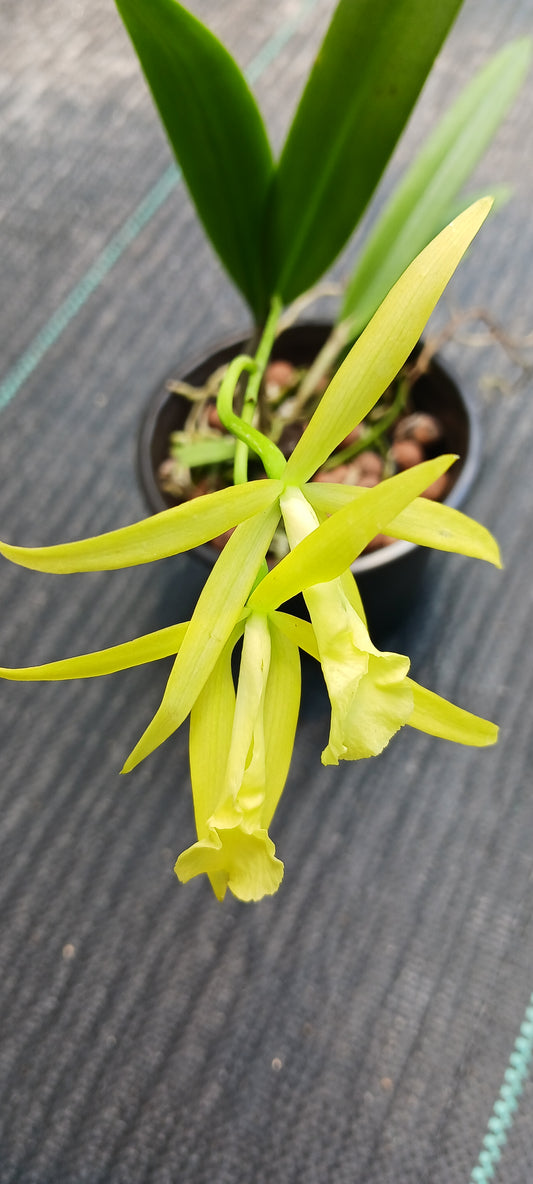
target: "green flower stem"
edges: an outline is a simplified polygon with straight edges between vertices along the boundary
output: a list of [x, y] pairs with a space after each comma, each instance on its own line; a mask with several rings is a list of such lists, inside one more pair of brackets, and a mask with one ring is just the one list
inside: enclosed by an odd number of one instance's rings
[[[277, 296], [273, 296], [269, 314], [254, 358], [255, 368], [251, 371], [244, 398], [241, 419], [244, 423], [251, 424], [257, 403], [264, 372], [270, 356], [282, 307], [282, 300]], [[248, 456], [248, 443], [241, 437], [238, 441], [236, 448], [234, 466], [234, 484], [246, 483], [247, 478]]]
[[[237, 383], [244, 370], [253, 371], [256, 366], [255, 361], [245, 355], [239, 355], [230, 363], [217, 398], [217, 410], [222, 422], [229, 432], [246, 446], [246, 456], [249, 448], [259, 456], [263, 463], [266, 473], [271, 477], [280, 479], [286, 464], [285, 458], [277, 446], [262, 433], [234, 413], [233, 408], [233, 399]], [[243, 483], [247, 481], [246, 471], [239, 481], [235, 472], [235, 483]]]
[[[249, 448], [260, 457], [268, 476], [279, 480], [287, 464], [282, 453], [273, 442], [251, 425], [262, 376], [269, 357], [282, 304], [277, 297], [272, 300], [272, 307], [254, 360], [242, 354], [232, 360], [222, 381], [217, 399], [217, 410], [223, 424], [237, 440], [234, 468], [234, 484], [244, 484], [247, 480], [247, 459]], [[233, 398], [241, 374], [246, 371], [250, 373], [251, 393], [246, 393], [242, 416], [237, 416], [233, 409]]]

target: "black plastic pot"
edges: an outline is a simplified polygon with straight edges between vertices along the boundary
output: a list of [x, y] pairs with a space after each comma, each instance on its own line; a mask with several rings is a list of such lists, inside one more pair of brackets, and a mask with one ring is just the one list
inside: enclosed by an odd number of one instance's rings
[[[169, 392], [166, 384], [172, 378], [201, 386], [213, 371], [246, 348], [246, 339], [237, 337], [206, 351], [205, 355], [184, 362], [155, 389], [142, 420], [138, 448], [138, 467], [141, 485], [149, 508], [152, 512], [159, 512], [177, 503], [172, 497], [161, 491], [157, 478], [158, 467], [167, 458], [169, 434], [182, 426], [190, 405], [184, 397]], [[456, 508], [463, 504], [474, 482], [480, 464], [480, 438], [478, 421], [470, 401], [461, 391], [451, 375], [437, 362], [433, 360], [429, 372], [418, 379], [412, 389], [412, 400], [416, 409], [437, 415], [444, 429], [444, 451], [457, 453], [460, 458], [451, 471], [453, 483], [445, 503]], [[430, 551], [407, 542], [398, 541], [381, 549], [358, 558], [352, 566], [365, 605], [371, 629], [381, 634], [397, 625], [416, 602], [417, 588]], [[324, 343], [331, 329], [330, 324], [310, 322], [292, 326], [277, 338], [271, 357], [288, 359], [297, 366], [308, 366]], [[206, 545], [196, 549], [195, 555], [211, 566], [218, 555], [213, 547]]]

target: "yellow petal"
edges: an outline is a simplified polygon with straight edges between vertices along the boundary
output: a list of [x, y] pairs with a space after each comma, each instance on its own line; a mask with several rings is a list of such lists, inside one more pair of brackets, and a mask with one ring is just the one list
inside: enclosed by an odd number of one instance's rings
[[409, 725], [432, 735], [463, 744], [477, 747], [490, 746], [497, 742], [499, 729], [496, 725], [463, 709], [458, 707], [436, 694], [422, 687], [412, 680], [408, 679], [413, 695], [413, 711], [408, 721]]
[[270, 621], [271, 643], [271, 660], [264, 701], [263, 718], [265, 745], [265, 790], [260, 819], [264, 828], [269, 826], [285, 784], [291, 763], [300, 703], [301, 683], [300, 661], [297, 644], [278, 628], [280, 614], [274, 614]]
[[274, 621], [276, 627], [299, 647], [318, 661], [320, 660], [318, 648], [313, 628], [309, 621], [280, 610], [276, 610], [270, 615], [270, 619]]
[[252, 613], [246, 622], [240, 666], [232, 734], [225, 776], [225, 791], [227, 796], [238, 800], [243, 809], [253, 810], [256, 806], [260, 808], [264, 798], [265, 768], [264, 758], [263, 705], [265, 689], [269, 671], [271, 651], [271, 640], [266, 616]]
[[235, 694], [231, 666], [232, 651], [242, 629], [242, 625], [234, 630], [191, 710], [189, 741], [190, 766], [196, 826], [198, 838], [208, 837], [209, 829], [208, 822], [225, 796], [225, 773], [230, 746], [235, 706]]
[[456, 458], [450, 455], [444, 455], [418, 465], [363, 491], [360, 497], [348, 503], [320, 525], [314, 512], [301, 491], [295, 488], [287, 488], [281, 496], [280, 502], [291, 551], [261, 582], [250, 597], [250, 605], [254, 610], [269, 611], [311, 585], [336, 578], [346, 571], [357, 556], [374, 536], [384, 530], [391, 519], [450, 466]]
[[351, 570], [346, 570], [339, 578], [344, 592], [349, 602], [366, 627], [367, 621], [365, 610], [355, 578]]
[[409, 660], [401, 655], [384, 652], [369, 656], [367, 672], [361, 677], [347, 706], [344, 700], [340, 711], [338, 699], [332, 695], [332, 721], [328, 745], [322, 754], [322, 764], [337, 764], [339, 759], [353, 760], [378, 755], [386, 746], [392, 737], [410, 718], [412, 712], [413, 694], [406, 675], [409, 668]]
[[227, 887], [241, 901], [257, 901], [276, 892], [283, 877], [283, 863], [276, 858], [274, 845], [265, 830], [261, 829], [249, 834], [239, 826], [226, 829], [218, 827], [215, 818], [208, 838], [200, 840], [181, 854], [176, 862], [175, 871], [181, 882], [185, 883], [198, 874], [208, 873], [218, 898], [222, 901]]

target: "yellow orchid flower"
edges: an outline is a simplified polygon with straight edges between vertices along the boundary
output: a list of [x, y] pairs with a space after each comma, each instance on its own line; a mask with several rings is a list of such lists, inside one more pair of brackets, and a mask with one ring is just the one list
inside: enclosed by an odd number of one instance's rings
[[[316, 469], [370, 410], [411, 352], [432, 309], [491, 206], [486, 198], [465, 211], [422, 252], [399, 280], [334, 377], [289, 461], [252, 426], [249, 401], [238, 418], [227, 404], [223, 409], [238, 440], [240, 484], [96, 538], [44, 548], [23, 548], [0, 542], [0, 552], [12, 561], [36, 570], [61, 573], [126, 567], [177, 554], [236, 527], [207, 581], [189, 621], [96, 653], [28, 668], [0, 668], [0, 678], [37, 680], [92, 677], [171, 655], [177, 655], [159, 708], [123, 767], [129, 772], [191, 716], [190, 757], [198, 841], [181, 854], [175, 868], [182, 881], [205, 871], [219, 900], [228, 888], [242, 900], [255, 900], [276, 891], [284, 871], [267, 832], [290, 766], [300, 695], [299, 647], [321, 661], [332, 707], [330, 739], [322, 759], [327, 763], [377, 754], [404, 723], [467, 745], [494, 743], [498, 729], [420, 687], [408, 677], [409, 659], [377, 650], [371, 643], [350, 565], [374, 535], [382, 531], [419, 543], [500, 563], [497, 545], [485, 528], [446, 506], [424, 501], [419, 496], [455, 459], [442, 456], [365, 490], [307, 483]], [[268, 575], [264, 560], [281, 513], [292, 550]], [[284, 601], [303, 590], [313, 624], [279, 611]], [[268, 479], [250, 483], [244, 479], [248, 446], [262, 456]], [[224, 399], [242, 370], [249, 369], [257, 388], [259, 370], [253, 359], [237, 358], [229, 368]], [[231, 673], [231, 652], [243, 633], [243, 652], [236, 696]]]
[[448, 467], [454, 457], [441, 457], [413, 468], [352, 499], [323, 524], [299, 488], [286, 489], [280, 501], [287, 534], [293, 551], [256, 587], [248, 603], [253, 610], [270, 611], [301, 589], [309, 611], [332, 710], [329, 744], [321, 755], [324, 764], [337, 764], [340, 759], [357, 759], [379, 754], [397, 731], [406, 724], [456, 742], [480, 746], [496, 743], [498, 727], [455, 706], [407, 678], [410, 664], [408, 657], [375, 649], [362, 618], [362, 608], [349, 565], [381, 525], [391, 497], [396, 508]]
[[283, 864], [277, 859], [268, 829], [287, 776], [292, 754], [300, 699], [300, 669], [297, 645], [262, 614], [251, 614], [246, 621], [237, 693], [233, 689], [231, 657], [235, 636], [227, 643], [208, 682], [191, 711], [190, 763], [198, 841], [179, 856], [175, 873], [183, 882], [200, 873], [208, 873], [216, 897], [222, 900], [227, 887], [241, 900], [257, 900], [276, 891], [283, 877]]

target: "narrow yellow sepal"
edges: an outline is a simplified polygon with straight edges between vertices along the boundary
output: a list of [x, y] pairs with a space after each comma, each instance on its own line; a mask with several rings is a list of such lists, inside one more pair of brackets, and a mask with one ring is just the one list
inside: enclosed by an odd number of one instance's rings
[[122, 772], [129, 772], [174, 732], [185, 720], [211, 672], [222, 650], [241, 615], [261, 562], [267, 551], [279, 517], [279, 506], [274, 505], [238, 526], [221, 553], [198, 599], [185, 639], [172, 670], [160, 707], [124, 765]]
[[274, 614], [269, 621], [271, 637], [271, 659], [263, 710], [265, 749], [265, 795], [261, 810], [261, 822], [265, 828], [269, 827], [288, 776], [293, 750], [300, 704], [301, 686], [301, 675], [298, 645], [279, 628], [279, 614]]
[[261, 480], [227, 488], [187, 502], [129, 526], [88, 539], [49, 547], [27, 548], [0, 542], [0, 554], [14, 563], [34, 570], [57, 574], [125, 568], [150, 562], [186, 551], [202, 544], [269, 507], [276, 501], [282, 488], [280, 481]]
[[276, 610], [270, 616], [276, 627], [298, 646], [316, 660], [321, 661], [313, 628], [309, 621], [280, 610]]
[[0, 677], [12, 681], [54, 681], [89, 678], [108, 674], [177, 654], [185, 636], [189, 622], [184, 622], [140, 637], [130, 641], [102, 650], [33, 667], [11, 668], [0, 667]]
[[207, 820], [212, 816], [224, 794], [224, 779], [230, 746], [235, 707], [235, 693], [231, 667], [232, 651], [243, 629], [237, 626], [231, 635], [191, 710], [189, 741], [190, 766], [196, 826], [198, 838], [206, 838], [208, 834]]
[[[444, 504], [421, 497], [415, 499], [387, 524], [386, 533], [395, 538], [444, 551], [456, 553], [486, 561], [501, 569], [502, 563], [498, 543], [490, 532], [483, 525], [456, 509]], [[318, 512], [331, 514], [364, 495], [364, 488], [358, 487], [311, 482], [304, 487], [305, 496]]]
[[497, 742], [499, 729], [495, 724], [456, 706], [440, 696], [421, 686], [411, 679], [407, 679], [413, 693], [413, 712], [407, 722], [410, 726], [435, 736], [466, 745], [479, 747], [490, 746]]

